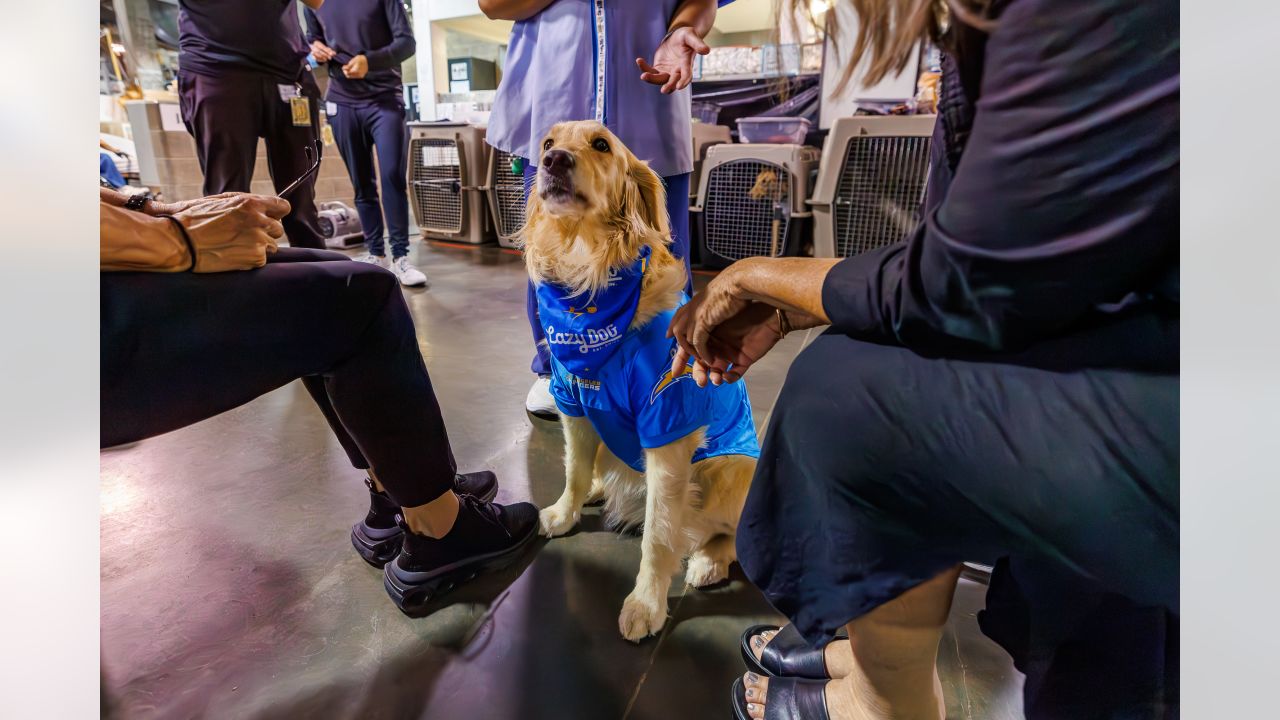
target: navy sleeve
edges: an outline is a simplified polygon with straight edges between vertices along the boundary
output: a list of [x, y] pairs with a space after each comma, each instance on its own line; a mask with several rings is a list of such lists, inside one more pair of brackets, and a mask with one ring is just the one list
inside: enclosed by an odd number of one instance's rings
[[305, 34], [305, 38], [308, 45], [318, 40], [327, 43], [321, 22], [312, 9], [308, 7], [304, 7], [304, 18], [306, 27]]
[[416, 43], [411, 26], [405, 12], [401, 0], [382, 0], [387, 21], [391, 28], [393, 36], [392, 43], [382, 48], [364, 50], [370, 70], [380, 70], [396, 67], [416, 53]]
[[893, 341], [924, 352], [982, 348], [1011, 350], [1063, 331], [1095, 307], [1149, 287], [1176, 260], [1179, 157], [1179, 6], [1170, 0], [1135, 3], [1127, 0], [1069, 3], [1046, 0], [1014, 0], [989, 35], [972, 131], [945, 196], [905, 242], [842, 261], [830, 271], [822, 291], [823, 305], [835, 328], [852, 336]]

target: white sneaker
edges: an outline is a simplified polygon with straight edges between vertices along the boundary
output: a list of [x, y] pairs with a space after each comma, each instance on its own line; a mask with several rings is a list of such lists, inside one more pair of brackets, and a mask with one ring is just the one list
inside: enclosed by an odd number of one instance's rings
[[418, 286], [423, 286], [427, 284], [427, 276], [409, 263], [407, 256], [403, 256], [392, 261], [390, 269], [399, 279], [402, 285], [411, 287]]
[[526, 399], [526, 408], [527, 412], [540, 418], [545, 419], [558, 420], [558, 412], [556, 403], [550, 391], [550, 377], [540, 375], [531, 388]]
[[384, 256], [376, 256], [366, 252], [352, 258], [357, 262], [372, 264], [387, 270], [391, 270], [391, 262]]

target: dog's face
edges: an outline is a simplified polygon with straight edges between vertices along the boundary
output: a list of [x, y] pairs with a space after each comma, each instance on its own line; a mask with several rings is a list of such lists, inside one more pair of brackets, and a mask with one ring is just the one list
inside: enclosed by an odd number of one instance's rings
[[620, 207], [626, 186], [635, 182], [634, 176], [649, 169], [639, 162], [626, 146], [603, 125], [593, 121], [559, 123], [554, 126], [542, 141], [537, 174], [537, 194], [543, 210], [552, 216], [579, 218], [608, 215]]
[[578, 121], [555, 124], [541, 143], [535, 190], [530, 195], [526, 210], [527, 221], [522, 234], [529, 273], [536, 280], [548, 280], [587, 292], [602, 287], [610, 269], [634, 260], [644, 243], [662, 249], [671, 240], [661, 179], [600, 122]]

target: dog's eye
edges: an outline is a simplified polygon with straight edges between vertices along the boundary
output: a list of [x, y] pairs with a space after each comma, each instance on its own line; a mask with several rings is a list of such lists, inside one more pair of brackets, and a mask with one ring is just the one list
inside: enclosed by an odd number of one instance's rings
[[609, 152], [610, 148], [608, 142], [602, 138], [598, 138], [593, 141], [592, 145], [594, 149], [600, 152]]
[[550, 137], [544, 141], [543, 146], [543, 150], [544, 152], [550, 149], [553, 145], [553, 141]]

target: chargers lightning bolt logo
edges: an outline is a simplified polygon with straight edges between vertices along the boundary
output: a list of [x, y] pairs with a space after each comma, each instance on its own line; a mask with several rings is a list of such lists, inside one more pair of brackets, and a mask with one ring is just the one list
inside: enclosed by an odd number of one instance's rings
[[690, 358], [690, 364], [683, 367], [680, 373], [673, 376], [670, 367], [661, 375], [658, 381], [652, 389], [649, 404], [653, 405], [656, 400], [657, 396], [681, 380], [690, 379], [692, 376], [689, 368], [693, 362]]

